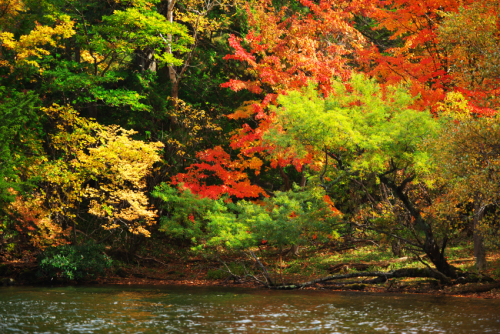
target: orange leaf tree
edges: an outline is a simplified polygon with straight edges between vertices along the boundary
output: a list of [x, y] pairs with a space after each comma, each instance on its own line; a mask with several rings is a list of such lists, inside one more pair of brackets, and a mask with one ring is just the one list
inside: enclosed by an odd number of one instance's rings
[[[484, 57], [479, 54], [489, 48], [486, 36], [492, 36], [493, 26], [491, 20], [494, 6], [485, 6], [491, 0], [468, 0], [464, 1], [452, 0], [426, 0], [422, 1], [396, 0], [392, 1], [380, 0], [365, 14], [379, 23], [374, 29], [388, 29], [392, 34], [391, 40], [401, 39], [399, 45], [382, 51], [374, 47], [360, 51], [358, 61], [384, 84], [411, 83], [412, 94], [419, 97], [414, 106], [421, 110], [428, 109], [434, 110], [438, 102], [443, 101], [447, 92], [457, 90], [474, 98], [476, 106], [483, 106], [483, 102], [477, 100], [492, 92], [483, 77], [469, 74], [476, 71], [469, 71], [478, 64], [479, 59]], [[484, 36], [477, 39], [476, 34]], [[484, 85], [478, 85], [478, 79]], [[476, 109], [480, 113], [485, 110]], [[489, 39], [492, 44], [494, 39]], [[490, 19], [485, 21], [486, 16]]]

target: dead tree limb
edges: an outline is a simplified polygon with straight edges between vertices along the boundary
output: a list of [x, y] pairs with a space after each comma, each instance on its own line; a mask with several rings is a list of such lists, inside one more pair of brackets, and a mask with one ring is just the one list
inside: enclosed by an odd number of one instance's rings
[[264, 276], [267, 282], [267, 287], [272, 286], [274, 285], [264, 265], [261, 263], [253, 252], [254, 251], [249, 250], [249, 253], [251, 256], [258, 264], [261, 269]]
[[406, 269], [399, 269], [394, 271], [384, 272], [362, 272], [328, 276], [323, 278], [320, 278], [306, 282], [281, 286], [270, 286], [271, 289], [299, 289], [317, 284], [340, 279], [360, 277], [375, 277], [380, 278], [364, 282], [367, 283], [382, 283], [392, 278], [414, 277], [425, 278], [433, 278], [448, 284], [452, 281], [448, 278], [444, 280], [443, 276], [436, 272], [427, 268], [408, 268]]

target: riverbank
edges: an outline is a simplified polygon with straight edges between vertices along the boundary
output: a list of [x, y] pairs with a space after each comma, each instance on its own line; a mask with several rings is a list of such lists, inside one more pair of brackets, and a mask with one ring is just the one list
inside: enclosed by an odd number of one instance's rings
[[[439, 285], [432, 281], [418, 280], [399, 280], [377, 285], [369, 285], [357, 283], [345, 285], [339, 281], [339, 285], [329, 284], [318, 284], [301, 290], [332, 291], [353, 291], [361, 293], [406, 294], [419, 294], [439, 296], [448, 296], [472, 298], [500, 299], [500, 282], [490, 283], [472, 283], [455, 286], [447, 286]], [[157, 277], [147, 277], [140, 274], [135, 274], [130, 277], [117, 277], [109, 276], [81, 282], [71, 281], [49, 281], [28, 279], [22, 278], [18, 280], [11, 278], [12, 282], [3, 285], [42, 286], [97, 285], [151, 286], [216, 287], [234, 287], [260, 289], [268, 289], [251, 281], [240, 283], [224, 280], [188, 279], [172, 279]], [[3, 278], [3, 283], [7, 278]]]
[[[331, 291], [353, 291], [363, 293], [417, 294], [436, 295], [473, 298], [496, 299], [500, 299], [500, 283], [473, 283], [450, 287], [444, 286], [431, 287], [432, 283], [427, 286], [419, 281], [410, 282], [406, 281], [400, 281], [396, 283], [393, 282], [376, 286], [357, 284], [346, 286], [319, 285], [305, 288], [302, 290]], [[105, 285], [134, 285], [155, 286], [159, 285], [166, 286], [186, 286], [215, 287], [240, 287], [260, 289], [267, 289], [252, 282], [239, 283], [227, 282], [223, 280], [183, 280], [161, 279], [142, 278], [134, 277], [130, 278], [110, 277], [98, 279], [98, 284]], [[484, 292], [479, 292], [483, 290], [489, 290]]]
[[[278, 284], [304, 282], [337, 274], [350, 274], [355, 277], [330, 281], [304, 288], [310, 290], [326, 290], [353, 291], [377, 293], [422, 294], [461, 296], [477, 298], [500, 299], [500, 253], [489, 253], [488, 260], [489, 270], [478, 274], [479, 282], [474, 283], [445, 285], [434, 279], [424, 278], [395, 278], [379, 284], [366, 284], [366, 277], [356, 277], [355, 273], [374, 272], [386, 272], [406, 268], [425, 268], [425, 257], [410, 255], [395, 257], [390, 250], [372, 245], [362, 245], [357, 247], [341, 249], [333, 247], [322, 248], [314, 247], [305, 247], [298, 256], [282, 257], [276, 248], [262, 247], [255, 251], [259, 260], [269, 270], [271, 280]], [[219, 260], [204, 258], [199, 255], [186, 253], [174, 261], [168, 252], [163, 258], [141, 253], [132, 261], [127, 262], [116, 260], [114, 268], [107, 271], [106, 276], [81, 282], [61, 281], [47, 281], [37, 276], [37, 266], [35, 261], [4, 261], [0, 266], [0, 282], [4, 285], [36, 285], [40, 284], [61, 285], [83, 284], [144, 285], [220, 286], [258, 288], [263, 288], [253, 280], [239, 280], [236, 276], [242, 277], [246, 274], [259, 276], [260, 272], [258, 265], [250, 259], [234, 254], [224, 254]], [[474, 273], [474, 259], [471, 255], [472, 250], [468, 244], [448, 248], [448, 261], [464, 273]]]

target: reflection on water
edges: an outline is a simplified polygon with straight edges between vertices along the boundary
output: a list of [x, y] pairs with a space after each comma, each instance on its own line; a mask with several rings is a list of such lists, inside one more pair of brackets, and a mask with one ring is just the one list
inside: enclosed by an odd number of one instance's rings
[[66, 287], [48, 288], [10, 287], [0, 288], [0, 333], [172, 333], [181, 332], [188, 333], [241, 332], [250, 333], [297, 332], [302, 331], [323, 333], [500, 333], [500, 301], [409, 295], [378, 295], [359, 293], [342, 293], [311, 291], [271, 291], [221, 288], [141, 287], [113, 287]]

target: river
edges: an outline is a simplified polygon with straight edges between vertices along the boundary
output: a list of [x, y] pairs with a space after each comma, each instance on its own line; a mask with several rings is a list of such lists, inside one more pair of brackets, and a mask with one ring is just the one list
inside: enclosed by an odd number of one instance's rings
[[500, 300], [488, 300], [420, 295], [408, 295], [303, 291], [277, 291], [225, 288], [126, 286], [70, 286], [66, 287], [0, 287], [0, 333], [268, 333], [297, 332], [336, 333], [500, 333]]

